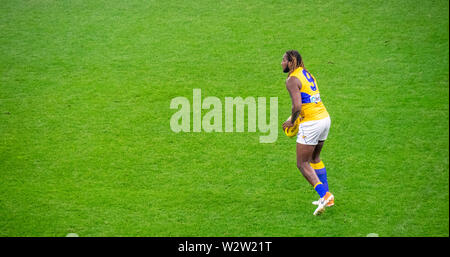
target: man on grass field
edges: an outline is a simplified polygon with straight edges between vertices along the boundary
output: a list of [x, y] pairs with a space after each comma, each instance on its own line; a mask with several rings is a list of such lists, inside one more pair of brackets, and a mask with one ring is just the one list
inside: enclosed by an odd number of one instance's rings
[[292, 114], [283, 125], [283, 129], [288, 136], [295, 136], [297, 133], [297, 166], [308, 182], [312, 185], [319, 195], [320, 199], [312, 203], [318, 206], [313, 214], [318, 215], [324, 212], [326, 207], [334, 206], [334, 196], [329, 191], [326, 170], [324, 165], [320, 158], [320, 153], [328, 134], [331, 121], [328, 113], [324, 105], [321, 100], [317, 82], [312, 74], [305, 68], [301, 55], [296, 50], [290, 50], [284, 54], [281, 65], [284, 73], [288, 73], [288, 77], [286, 80], [286, 87], [290, 95], [292, 102]]

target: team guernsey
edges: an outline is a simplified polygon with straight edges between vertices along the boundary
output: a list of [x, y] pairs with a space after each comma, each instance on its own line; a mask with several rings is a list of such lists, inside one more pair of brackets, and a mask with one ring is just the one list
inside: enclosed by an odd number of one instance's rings
[[316, 120], [320, 120], [330, 116], [329, 115], [322, 101], [321, 101], [319, 89], [316, 81], [313, 75], [308, 72], [307, 70], [302, 67], [299, 67], [288, 76], [293, 76], [297, 78], [301, 81], [302, 86], [300, 91], [302, 103], [300, 115], [301, 119], [300, 123]]

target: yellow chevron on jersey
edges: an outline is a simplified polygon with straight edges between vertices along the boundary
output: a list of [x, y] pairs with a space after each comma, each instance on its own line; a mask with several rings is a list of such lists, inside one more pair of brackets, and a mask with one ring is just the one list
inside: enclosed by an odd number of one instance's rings
[[300, 117], [302, 118], [300, 123], [313, 120], [320, 120], [325, 118], [329, 116], [329, 115], [322, 101], [321, 101], [319, 89], [317, 85], [317, 82], [313, 75], [309, 73], [305, 68], [299, 67], [288, 76], [294, 76], [299, 79], [302, 85], [301, 90], [300, 89], [302, 103]]

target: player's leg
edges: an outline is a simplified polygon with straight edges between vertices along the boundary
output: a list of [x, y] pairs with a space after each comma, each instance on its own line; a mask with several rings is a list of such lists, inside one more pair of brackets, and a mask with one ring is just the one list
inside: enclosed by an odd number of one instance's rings
[[[324, 144], [325, 141], [319, 141], [313, 152], [311, 163], [311, 165], [315, 171], [319, 179], [324, 185], [325, 186], [327, 191], [329, 191], [329, 188], [327, 178], [327, 174], [325, 166], [320, 158], [320, 153]], [[327, 208], [328, 207], [334, 206], [334, 199], [327, 204]], [[319, 204], [319, 200], [317, 201], [313, 201], [312, 204], [317, 205]]]
[[316, 186], [316, 184], [321, 181], [317, 176], [313, 168], [311, 167], [310, 162], [312, 161], [313, 155], [318, 144], [319, 144], [318, 139], [322, 131], [320, 125], [320, 121], [307, 121], [309, 122], [299, 123], [299, 131], [297, 137], [297, 166], [304, 176], [312, 186]]
[[314, 215], [318, 215], [322, 213], [329, 202], [333, 200], [334, 196], [329, 192], [326, 189], [322, 182], [321, 183], [310, 163], [315, 147], [315, 145], [308, 145], [297, 143], [297, 165], [302, 174], [307, 180], [314, 188], [319, 195], [320, 199], [319, 200], [317, 209], [314, 211]]
[[311, 166], [310, 163], [315, 146], [316, 145], [309, 145], [297, 143], [297, 149], [296, 147], [297, 157], [297, 166], [300, 171], [307, 181], [313, 186], [320, 182], [320, 181], [316, 174], [314, 170]]
[[[324, 141], [318, 141], [318, 143], [315, 148], [312, 155], [311, 163], [310, 163], [319, 179], [324, 185], [326, 188], [328, 192], [329, 190], [326, 171], [324, 164], [320, 158], [320, 154], [324, 144]], [[313, 203], [314, 205], [318, 205], [319, 201], [314, 201]], [[330, 206], [334, 204], [335, 203], [332, 203], [327, 206]]]
[[319, 141], [315, 148], [313, 152], [311, 161], [311, 165], [315, 171], [319, 179], [325, 186], [327, 190], [328, 192], [329, 190], [327, 178], [327, 174], [325, 166], [323, 162], [320, 158], [320, 154], [323, 147], [325, 141]]
[[313, 161], [313, 157], [320, 160], [320, 153], [323, 146], [323, 142], [319, 144], [320, 141], [324, 141], [327, 136], [330, 124], [330, 118], [320, 120], [301, 123], [299, 126], [299, 133], [297, 139], [297, 165], [303, 175], [314, 188], [320, 197], [317, 208], [314, 213], [315, 216], [323, 212], [329, 203], [334, 200], [334, 196], [329, 192], [325, 186], [320, 180], [310, 163]]
[[316, 145], [309, 145], [297, 143], [297, 166], [300, 171], [305, 178], [314, 188], [317, 192], [321, 198], [324, 197], [327, 192], [326, 188], [321, 181], [320, 181], [310, 163], [315, 146]]

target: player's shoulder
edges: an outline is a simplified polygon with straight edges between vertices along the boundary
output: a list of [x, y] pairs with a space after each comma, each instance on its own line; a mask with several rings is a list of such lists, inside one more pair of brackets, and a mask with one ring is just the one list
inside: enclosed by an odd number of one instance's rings
[[301, 86], [301, 83], [299, 79], [295, 76], [289, 76], [286, 80], [286, 87], [296, 87]]

